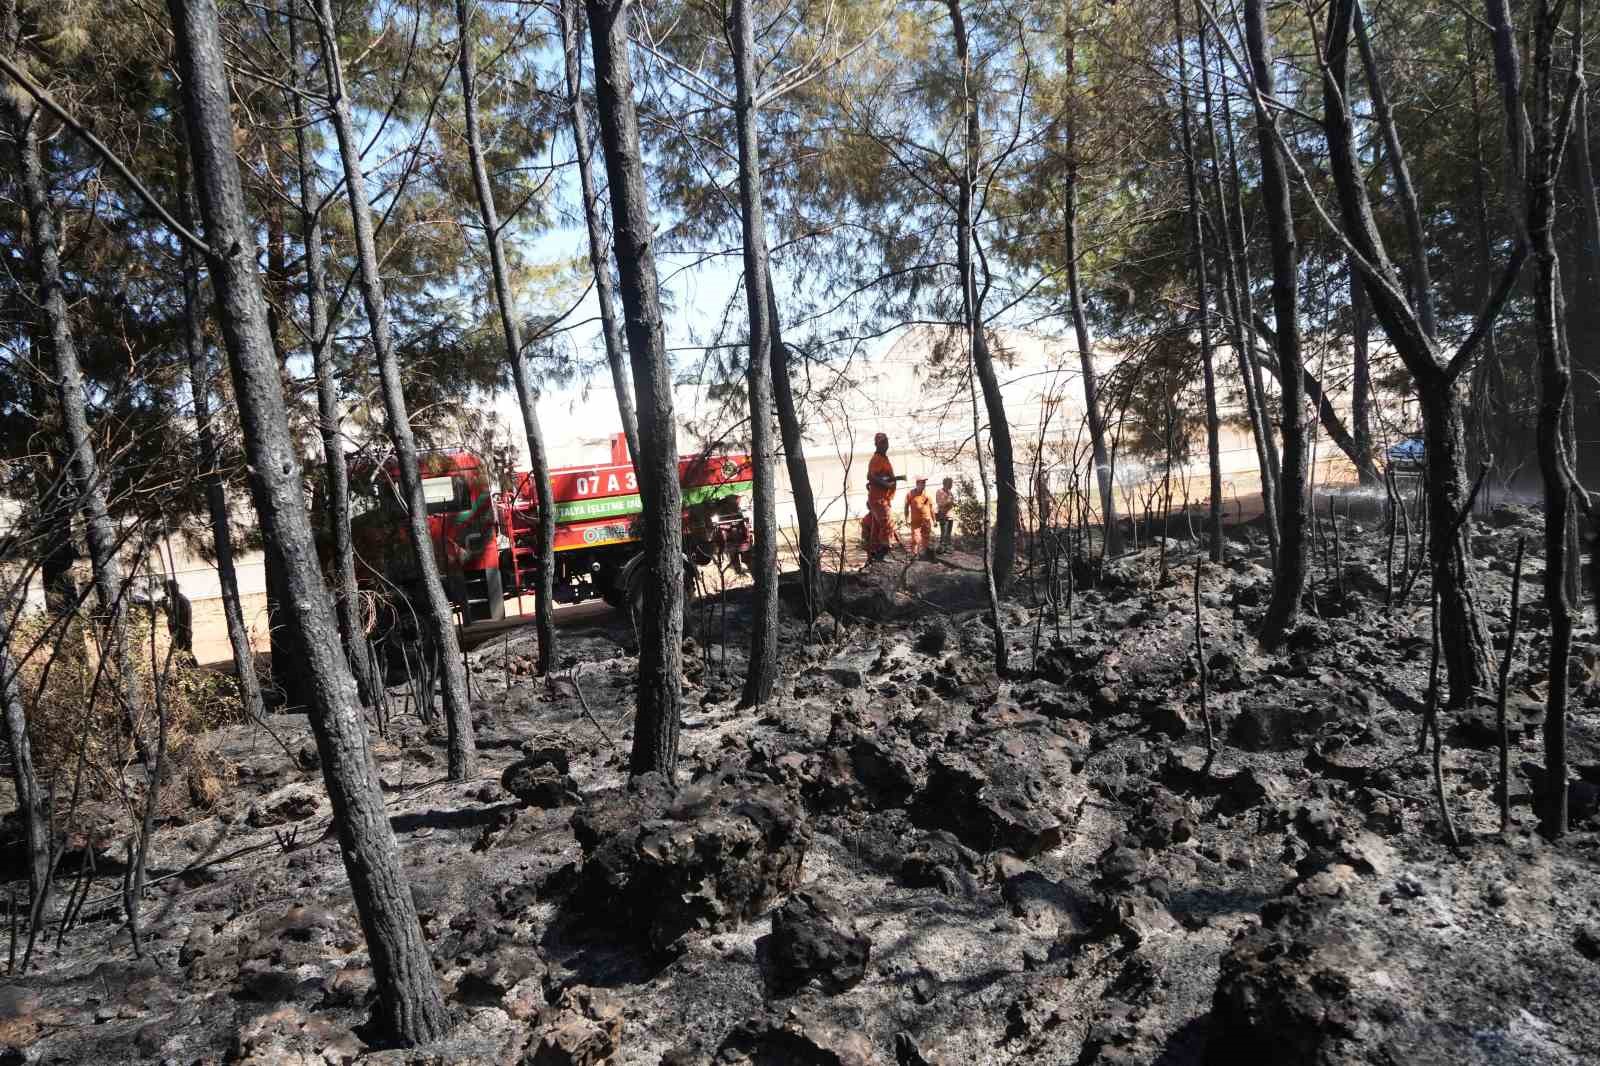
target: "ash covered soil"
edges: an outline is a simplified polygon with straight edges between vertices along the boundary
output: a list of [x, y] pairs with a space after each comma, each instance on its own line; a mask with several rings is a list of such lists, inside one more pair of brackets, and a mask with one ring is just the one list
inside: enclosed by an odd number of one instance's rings
[[1426, 577], [1401, 606], [1385, 606], [1385, 530], [1340, 518], [1341, 565], [1316, 555], [1315, 610], [1275, 654], [1251, 638], [1270, 588], [1261, 544], [1236, 531], [1228, 563], [1203, 567], [1200, 608], [1217, 756], [1207, 762], [1194, 629], [1194, 544], [1169, 541], [1165, 584], [1156, 547], [1113, 561], [1058, 619], [1020, 576], [1001, 612], [1013, 670], [997, 677], [975, 559], [961, 554], [907, 568], [902, 554], [845, 580], [840, 608], [811, 628], [785, 620], [778, 694], [761, 709], [737, 709], [745, 620], [741, 604], [693, 622], [678, 787], [625, 777], [635, 665], [625, 619], [561, 633], [564, 668], [548, 682], [532, 677], [532, 636], [519, 629], [472, 652], [480, 778], [447, 783], [442, 733], [401, 712], [374, 739], [394, 829], [441, 981], [460, 1024], [442, 1043], [387, 1050], [364, 1042], [372, 978], [304, 719], [231, 729], [215, 739], [233, 785], [220, 810], [163, 825], [152, 858], [144, 959], [134, 959], [121, 919], [113, 814], [80, 919], [58, 948], [52, 926], [27, 977], [0, 986], [0, 1062], [709, 1064], [1018, 1063], [1196, 1064], [1315, 1063], [1567, 1064], [1600, 1061], [1600, 650], [1591, 627], [1580, 627], [1571, 722], [1573, 833], [1556, 845], [1533, 833], [1530, 775], [1539, 774], [1544, 632], [1535, 516], [1502, 508], [1475, 527], [1479, 600], [1501, 654], [1516, 539], [1528, 538], [1523, 637], [1510, 688], [1512, 831], [1498, 834], [1496, 729], [1492, 705], [1446, 713], [1442, 780], [1461, 847], [1446, 846], [1427, 757], [1415, 753], [1430, 653]]

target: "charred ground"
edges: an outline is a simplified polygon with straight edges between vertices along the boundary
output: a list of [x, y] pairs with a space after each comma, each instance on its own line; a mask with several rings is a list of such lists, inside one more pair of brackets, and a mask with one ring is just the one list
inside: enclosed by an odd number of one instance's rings
[[[1057, 616], [1020, 577], [1003, 610], [1015, 676], [996, 677], [976, 562], [959, 554], [906, 569], [902, 558], [845, 578], [839, 608], [813, 626], [784, 622], [779, 693], [762, 708], [736, 711], [745, 637], [741, 603], [701, 612], [685, 659], [695, 710], [685, 717], [679, 785], [625, 778], [634, 666], [631, 629], [617, 618], [565, 635], [566, 666], [548, 681], [532, 678], [532, 636], [512, 632], [471, 652], [481, 779], [445, 783], [443, 738], [402, 714], [374, 739], [394, 828], [436, 964], [461, 1023], [443, 1044], [401, 1052], [363, 1043], [371, 977], [304, 719], [233, 728], [216, 739], [235, 786], [216, 815], [173, 819], [157, 834], [142, 961], [116, 932], [121, 913], [112, 808], [78, 924], [61, 941], [48, 929], [33, 974], [5, 986], [0, 1014], [6, 1061], [709, 1063], [1581, 1063], [1600, 1055], [1600, 711], [1600, 647], [1582, 633], [1572, 731], [1574, 833], [1552, 846], [1532, 832], [1529, 775], [1538, 774], [1543, 619], [1528, 610], [1510, 691], [1513, 831], [1498, 835], [1496, 726], [1490, 705], [1446, 713], [1442, 779], [1462, 847], [1445, 845], [1427, 757], [1416, 753], [1430, 648], [1426, 577], [1403, 604], [1385, 604], [1386, 535], [1375, 524], [1339, 518], [1341, 566], [1323, 553], [1311, 613], [1279, 654], [1263, 654], [1251, 634], [1270, 585], [1261, 544], [1237, 534], [1230, 563], [1203, 567], [1200, 598], [1209, 698], [1221, 750], [1208, 762], [1195, 651], [1194, 544], [1158, 545], [1114, 561]], [[1479, 591], [1502, 655], [1517, 539], [1529, 542], [1524, 581], [1538, 581], [1537, 518], [1507, 507], [1491, 514], [1474, 537]]]

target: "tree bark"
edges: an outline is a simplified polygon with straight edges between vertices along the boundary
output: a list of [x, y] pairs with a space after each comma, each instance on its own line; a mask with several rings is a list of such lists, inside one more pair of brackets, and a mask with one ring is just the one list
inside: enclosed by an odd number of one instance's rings
[[48, 890], [50, 872], [49, 801], [40, 787], [34, 765], [19, 665], [12, 655], [10, 621], [15, 616], [12, 603], [0, 603], [0, 710], [4, 714], [5, 735], [9, 750], [18, 813], [23, 824], [30, 892], [30, 913], [43, 913], [40, 904]]
[[589, 255], [600, 312], [606, 353], [624, 434], [632, 461], [637, 465], [640, 460], [638, 416], [628, 376], [622, 326], [616, 311], [610, 261], [606, 251], [600, 202], [593, 175], [592, 150], [582, 89], [582, 54], [578, 21], [581, 0], [559, 0], [559, 13], [563, 46], [568, 110], [574, 140], [589, 247]]
[[[1257, 447], [1265, 454], [1263, 501], [1267, 519], [1275, 529], [1272, 538], [1274, 558], [1278, 547], [1279, 511], [1277, 502], [1281, 495], [1281, 464], [1279, 450], [1271, 432], [1272, 426], [1260, 363], [1257, 357], [1254, 333], [1256, 318], [1254, 310], [1253, 281], [1250, 265], [1248, 231], [1243, 203], [1243, 189], [1231, 114], [1231, 93], [1224, 83], [1223, 96], [1224, 130], [1226, 137], [1230, 178], [1231, 219], [1236, 222], [1238, 238], [1236, 268], [1236, 284], [1239, 297], [1239, 313], [1245, 363], [1264, 432]], [[1268, 480], [1270, 484], [1271, 509], [1266, 509]]]
[[1398, 132], [1374, 51], [1367, 32], [1365, 19], [1357, 0], [1352, 22], [1367, 82], [1374, 115], [1384, 138], [1388, 168], [1393, 179], [1395, 195], [1400, 205], [1411, 258], [1411, 296], [1424, 332], [1432, 339], [1437, 336], [1433, 289], [1418, 198], [1398, 136]]
[[[1452, 707], [1464, 704], [1489, 678], [1487, 635], [1476, 605], [1467, 542], [1470, 530], [1469, 485], [1466, 473], [1464, 425], [1458, 383], [1474, 349], [1467, 347], [1444, 360], [1420, 313], [1410, 303], [1377, 231], [1355, 147], [1354, 120], [1348, 105], [1349, 42], [1357, 9], [1356, 0], [1333, 0], [1327, 15], [1327, 62], [1323, 71], [1324, 129], [1346, 237], [1354, 251], [1374, 314], [1414, 380], [1424, 421], [1430, 526], [1430, 563], [1439, 598], [1444, 651]], [[1389, 148], [1392, 166], [1398, 167], [1403, 159], [1397, 140]], [[1486, 307], [1478, 325], [1492, 321], [1495, 306]], [[1512, 270], [1522, 262], [1520, 245]]]
[[[1275, 345], [1280, 371], [1283, 439], [1279, 501], [1280, 544], [1271, 597], [1260, 637], [1269, 647], [1278, 643], [1297, 620], [1307, 579], [1306, 511], [1307, 457], [1302, 376], [1303, 365], [1298, 307], [1298, 254], [1288, 179], [1273, 116], [1258, 102], [1256, 108], [1262, 171], [1262, 195], [1267, 214], [1273, 266], [1273, 300], [1275, 319]], [[1261, 97], [1270, 97], [1275, 89], [1265, 12], [1265, 0], [1245, 0], [1246, 39], [1256, 88]]]
[[772, 386], [787, 470], [794, 499], [800, 554], [799, 566], [807, 621], [813, 621], [818, 613], [821, 594], [821, 544], [815, 500], [804, 450], [804, 439], [790, 375], [790, 350], [783, 339], [769, 263], [766, 285], [771, 333]]
[[[1070, 311], [1078, 349], [1086, 415], [1099, 494], [1104, 531], [1104, 548], [1107, 555], [1115, 555], [1121, 552], [1121, 533], [1115, 502], [1114, 472], [1106, 444], [1106, 425], [1099, 393], [1099, 386], [1083, 299], [1078, 258], [1078, 185], [1079, 167], [1076, 120], [1074, 115], [1063, 193], [1064, 201], [1064, 220], [1063, 233]], [[1066, 60], [1069, 88], [1075, 88], [1075, 40], [1069, 34]]]
[[676, 770], [682, 693], [681, 656], [684, 599], [681, 489], [678, 473], [675, 413], [669, 362], [667, 358], [634, 92], [629, 66], [626, 0], [585, 0], [596, 71], [596, 103], [610, 188], [616, 254], [634, 387], [638, 403], [641, 461], [636, 467], [642, 500], [646, 585], [640, 635], [639, 700], [630, 765], [633, 775], [658, 772], [671, 776]]
[[[979, 130], [967, 37], [960, 0], [948, 0], [960, 69], [965, 138], [957, 220], [958, 259], [962, 289], [963, 326], [969, 349], [968, 381], [975, 459], [983, 492], [984, 528], [982, 569], [993, 639], [993, 662], [997, 675], [1005, 677], [1008, 667], [1008, 647], [999, 612], [999, 597], [1002, 585], [996, 574], [996, 542], [999, 529], [991, 528], [987, 520], [990, 497], [990, 480], [985, 466], [975, 378], [982, 378], [982, 367], [988, 365], [991, 378], [993, 371], [985, 340], [973, 253], [974, 237], [973, 198], [978, 168]], [[991, 448], [996, 448], [995, 427], [991, 426]], [[1015, 516], [1009, 524], [1014, 536]], [[1009, 449], [1009, 433], [1007, 428], [1006, 443]]]
[[412, 1045], [444, 1035], [448, 1017], [392, 835], [353, 680], [337, 643], [336, 628], [320, 576], [310, 523], [304, 507], [297, 446], [289, 430], [281, 381], [274, 356], [238, 166], [215, 0], [169, 0], [189, 143], [207, 244], [215, 251], [210, 266], [218, 318], [228, 353], [255, 502], [268, 555], [280, 560], [290, 603], [290, 628], [313, 701], [310, 715], [347, 873], [372, 962], [378, 995], [377, 1028], [388, 1038]]
[[[1469, 389], [1469, 403], [1473, 417], [1472, 434], [1469, 440], [1476, 459], [1510, 455], [1513, 450], [1503, 445], [1516, 430], [1493, 416], [1497, 400], [1503, 404], [1507, 395], [1503, 364], [1500, 357], [1497, 331], [1491, 327], [1484, 340], [1486, 355], [1474, 368]], [[1483, 120], [1479, 94], [1476, 49], [1477, 33], [1467, 37], [1468, 84], [1472, 119], [1474, 217], [1477, 284], [1477, 299], [1481, 303], [1487, 300], [1493, 285], [1493, 236], [1491, 232], [1488, 202], [1488, 169], [1485, 159], [1483, 137]]]
[[[1573, 190], [1580, 210], [1574, 290], [1575, 297], [1565, 308], [1564, 321], [1568, 368], [1580, 377], [1592, 377], [1600, 366], [1600, 254], [1600, 213], [1590, 150], [1588, 108], [1581, 104], [1589, 99], [1581, 49], [1574, 51], [1573, 87], [1580, 105], [1573, 108], [1572, 128], [1567, 137], [1567, 149], [1572, 161]], [[1592, 469], [1593, 448], [1580, 450], [1576, 422], [1592, 423], [1595, 411], [1592, 397], [1585, 404], [1582, 390], [1572, 390], [1566, 415], [1567, 427], [1565, 439], [1572, 474], [1582, 481], [1587, 469]], [[1576, 604], [1582, 601], [1580, 540], [1577, 534], [1578, 512], [1574, 507], [1572, 526], [1569, 536], [1568, 595]], [[1574, 9], [1575, 21], [1581, 22], [1584, 12], [1580, 6]], [[1581, 358], [1573, 359], [1574, 350]], [[1600, 583], [1600, 573], [1593, 578]]]
[[470, 30], [469, 0], [455, 0], [461, 41], [459, 58], [465, 115], [465, 132], [479, 210], [488, 245], [495, 296], [528, 445], [532, 478], [535, 482], [539, 515], [538, 533], [539, 551], [536, 574], [535, 625], [538, 641], [538, 674], [547, 676], [554, 663], [556, 640], [553, 617], [555, 503], [551, 486], [549, 462], [537, 408], [537, 393], [530, 381], [509, 280], [500, 220], [483, 155], [476, 106], [475, 43]]
[[[194, 252], [186, 243], [181, 252], [184, 296], [184, 335], [196, 436], [197, 460], [204, 486], [216, 558], [217, 571], [230, 645], [238, 678], [242, 708], [250, 721], [260, 721], [266, 711], [255, 664], [255, 656], [239, 593], [228, 510], [210, 412], [211, 363], [208, 356], [202, 321], [202, 297], [198, 263]], [[180, 155], [182, 222], [193, 229], [197, 212], [186, 155]]]
[[[1550, 617], [1547, 701], [1543, 735], [1545, 774], [1538, 809], [1541, 834], [1552, 839], [1564, 835], [1568, 823], [1566, 717], [1569, 694], [1574, 605], [1567, 577], [1570, 550], [1569, 528], [1574, 507], [1566, 434], [1571, 403], [1571, 366], [1560, 336], [1560, 269], [1554, 234], [1555, 188], [1564, 129], [1559, 128], [1553, 92], [1553, 40], [1558, 26], [1548, 0], [1537, 0], [1533, 13], [1533, 98], [1532, 149], [1526, 169], [1525, 201], [1529, 241], [1537, 269], [1535, 292], [1535, 338], [1539, 357], [1540, 395], [1537, 430], [1538, 454], [1545, 495], [1545, 551], [1544, 594]], [[1582, 42], [1582, 0], [1577, 0], [1575, 41]], [[1581, 42], [1575, 52], [1575, 76], [1581, 80]]]
[[[1335, 446], [1356, 466], [1363, 477], [1375, 478], [1381, 481], [1381, 476], [1368, 453], [1368, 467], [1362, 471], [1362, 455], [1349, 428], [1343, 423], [1317, 377], [1306, 367], [1302, 365], [1301, 384], [1307, 401], [1316, 409], [1319, 421]], [[1263, 358], [1258, 354], [1256, 362], [1276, 379], [1280, 378], [1281, 372], [1275, 361], [1269, 358]], [[1262, 332], [1270, 338], [1274, 335], [1263, 328]]]
[[1172, 0], [1179, 59], [1179, 95], [1188, 205], [1190, 236], [1198, 312], [1200, 317], [1201, 357], [1207, 439], [1209, 482], [1209, 557], [1212, 562], [1221, 562], [1223, 558], [1222, 503], [1222, 482], [1220, 460], [1220, 420], [1218, 414], [1211, 334], [1211, 313], [1204, 227], [1204, 214], [1199, 189], [1190, 114], [1186, 44], [1184, 40], [1183, 0]]
[[336, 34], [331, 0], [316, 0], [318, 32], [321, 37], [324, 72], [331, 103], [330, 113], [344, 170], [346, 194], [349, 202], [362, 297], [370, 327], [372, 347], [378, 367], [388, 432], [396, 454], [402, 490], [407, 504], [409, 534], [418, 562], [421, 621], [439, 658], [439, 674], [447, 732], [448, 777], [452, 780], [467, 780], [477, 775], [477, 755], [471, 721], [466, 678], [451, 608], [432, 545], [417, 448], [404, 395], [400, 366], [393, 345], [368, 198]]
[[[977, 241], [974, 216], [976, 187], [980, 166], [981, 130], [977, 91], [969, 76], [963, 84], [965, 120], [964, 163], [960, 179], [957, 226], [967, 236], [958, 243], [958, 268], [963, 280], [963, 298], [972, 327], [971, 352], [989, 421], [990, 445], [995, 468], [996, 514], [994, 527], [993, 580], [998, 591], [1003, 593], [1011, 582], [1015, 559], [1015, 545], [1019, 513], [1019, 498], [1015, 477], [1014, 449], [999, 382], [989, 348], [983, 311], [986, 286], [979, 285], [976, 277], [975, 250]], [[961, 0], [946, 0], [951, 19], [957, 60], [964, 71], [971, 71], [969, 40]]]
[[1575, 288], [1576, 296], [1567, 309], [1568, 336], [1572, 348], [1589, 359], [1578, 369], [1593, 372], [1600, 368], [1600, 210], [1589, 142], [1590, 132], [1588, 108], [1580, 103], [1588, 100], [1587, 85], [1580, 70], [1577, 89], [1580, 105], [1574, 108], [1573, 125], [1568, 141], [1573, 181], [1573, 190], [1580, 212], [1578, 229]]
[[[1255, 367], [1248, 292], [1243, 292], [1239, 256], [1243, 253], [1236, 251], [1228, 199], [1221, 173], [1221, 154], [1214, 118], [1207, 21], [1196, 0], [1203, 99], [1212, 176], [1217, 206], [1217, 232], [1221, 234], [1223, 259], [1221, 273], [1231, 341], [1234, 349], [1260, 475], [1262, 504], [1269, 545], [1269, 553], [1275, 565], [1279, 540], [1275, 499], [1276, 483], [1272, 473], [1270, 428], [1256, 383], [1260, 372]], [[1231, 147], [1231, 108], [1227, 108], [1224, 119], [1229, 125], [1228, 135]], [[1245, 236], [1242, 231], [1239, 236], [1240, 246], [1244, 244]]]
[[777, 533], [772, 398], [772, 337], [770, 307], [768, 250], [766, 241], [759, 145], [755, 47], [750, 0], [733, 0], [729, 35], [735, 62], [740, 204], [745, 283], [749, 324], [747, 386], [751, 425], [751, 459], [753, 470], [754, 541], [752, 572], [754, 598], [748, 669], [740, 702], [743, 707], [759, 706], [770, 698], [776, 678], [778, 605]]
[[[66, 302], [55, 215], [38, 132], [42, 112], [30, 98], [10, 88], [0, 96], [13, 141], [21, 199], [27, 215], [35, 337], [47, 357], [65, 434], [75, 503], [83, 518], [99, 617], [97, 621], [102, 641], [101, 654], [116, 657], [115, 693], [122, 705], [123, 721], [141, 763], [149, 762], [140, 729], [145, 720], [143, 687], [135, 676], [126, 630], [125, 578], [118, 555], [118, 535], [109, 511], [106, 473], [100, 467], [95, 453], [84, 392], [85, 385]], [[0, 46], [15, 54], [17, 33], [14, 9], [7, 5]]]
[[299, 17], [291, 13], [288, 18], [290, 105], [294, 119], [298, 178], [298, 193], [311, 355], [317, 390], [318, 428], [321, 442], [334, 597], [340, 637], [363, 704], [374, 705], [381, 682], [374, 673], [360, 607], [350, 524], [349, 469], [344, 448], [337, 376], [331, 342], [333, 333], [327, 308], [327, 284], [316, 165], [309, 142], [310, 119], [301, 93]]
[[1114, 492], [1114, 472], [1106, 443], [1106, 429], [1092, 347], [1082, 295], [1077, 246], [1077, 176], [1075, 161], [1070, 164], [1064, 190], [1065, 208], [1064, 236], [1070, 310], [1078, 349], [1086, 412], [1103, 520], [1106, 554], [1115, 555], [1122, 551], [1122, 539]]
[[1356, 467], [1360, 484], [1366, 488], [1382, 483], [1375, 464], [1371, 422], [1370, 330], [1371, 312], [1359, 271], [1352, 261], [1347, 269], [1352, 321], [1352, 354], [1353, 364], [1351, 412], [1353, 461]]

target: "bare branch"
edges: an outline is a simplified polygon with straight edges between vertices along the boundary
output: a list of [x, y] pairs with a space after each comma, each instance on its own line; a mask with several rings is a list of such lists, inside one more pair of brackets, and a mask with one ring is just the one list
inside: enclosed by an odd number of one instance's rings
[[102, 160], [122, 177], [139, 197], [158, 215], [171, 231], [208, 258], [215, 259], [216, 255], [201, 238], [179, 222], [135, 176], [116, 154], [90, 131], [75, 119], [45, 90], [33, 82], [8, 55], [0, 54], [0, 68], [42, 107], [74, 132], [100, 156]]

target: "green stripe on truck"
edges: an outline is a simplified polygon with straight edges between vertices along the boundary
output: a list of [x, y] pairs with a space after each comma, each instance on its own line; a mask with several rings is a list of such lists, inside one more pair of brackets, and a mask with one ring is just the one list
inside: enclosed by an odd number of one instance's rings
[[[555, 504], [556, 523], [561, 524], [635, 514], [642, 512], [642, 500], [638, 494], [632, 495], [562, 502]], [[690, 487], [683, 490], [683, 505], [687, 507], [730, 496], [750, 493], [752, 485], [751, 480], [714, 485]]]

